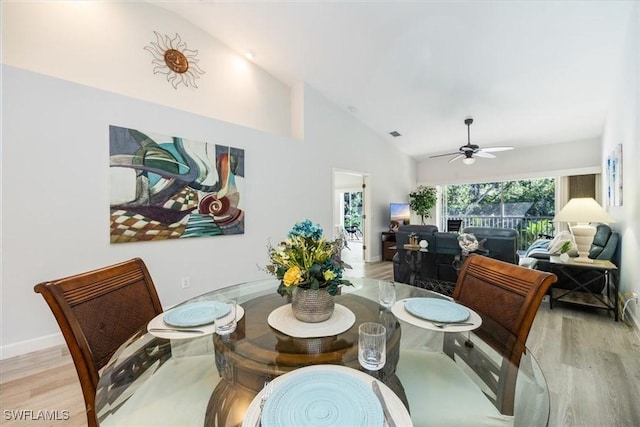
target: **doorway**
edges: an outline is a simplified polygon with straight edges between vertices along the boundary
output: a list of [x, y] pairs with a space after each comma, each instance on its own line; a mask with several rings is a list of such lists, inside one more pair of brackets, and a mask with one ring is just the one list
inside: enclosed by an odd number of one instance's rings
[[364, 263], [369, 261], [369, 237], [370, 221], [368, 197], [370, 190], [367, 184], [368, 176], [362, 173], [342, 170], [334, 170], [333, 178], [334, 200], [333, 218], [336, 237], [345, 236], [348, 246], [343, 252], [343, 260], [355, 270], [363, 267]]

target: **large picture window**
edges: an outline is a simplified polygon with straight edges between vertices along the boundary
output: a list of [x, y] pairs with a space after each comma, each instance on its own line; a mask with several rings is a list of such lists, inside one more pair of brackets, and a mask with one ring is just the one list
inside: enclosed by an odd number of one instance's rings
[[554, 235], [552, 220], [555, 214], [555, 182], [554, 178], [539, 179], [456, 185], [450, 185], [443, 188], [442, 197], [442, 220], [441, 229], [446, 229], [448, 220], [462, 220], [462, 228], [471, 226], [509, 228], [517, 229], [519, 233], [519, 249], [525, 249], [536, 239], [542, 235]]

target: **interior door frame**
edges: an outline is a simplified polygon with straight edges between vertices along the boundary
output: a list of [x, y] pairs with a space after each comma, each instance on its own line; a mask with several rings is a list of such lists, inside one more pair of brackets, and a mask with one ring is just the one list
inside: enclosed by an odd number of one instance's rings
[[[362, 228], [363, 238], [363, 262], [371, 262], [372, 257], [371, 250], [371, 206], [370, 199], [371, 195], [370, 180], [370, 175], [367, 173], [357, 171], [335, 168], [333, 168], [332, 179], [332, 189], [333, 193], [332, 202], [332, 215], [334, 224], [338, 224], [340, 219], [336, 214], [338, 210], [338, 206], [336, 204], [336, 199], [335, 195], [338, 190], [336, 187], [336, 174], [343, 174], [359, 176], [361, 178], [363, 206], [362, 210], [363, 214]], [[334, 234], [336, 233], [335, 226], [334, 228]], [[336, 234], [334, 238], [338, 237]]]

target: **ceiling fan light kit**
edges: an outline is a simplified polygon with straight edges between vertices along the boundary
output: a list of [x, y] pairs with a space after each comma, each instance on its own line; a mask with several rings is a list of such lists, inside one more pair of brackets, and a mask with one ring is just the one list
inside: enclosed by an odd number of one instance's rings
[[464, 122], [468, 129], [468, 141], [466, 145], [461, 146], [457, 152], [431, 156], [429, 158], [433, 158], [456, 155], [448, 161], [450, 163], [461, 158], [464, 165], [470, 165], [474, 163], [476, 157], [487, 158], [494, 158], [496, 157], [492, 152], [504, 151], [513, 149], [515, 147], [508, 146], [481, 148], [477, 145], [470, 143], [470, 126], [473, 122], [473, 118], [467, 117]]

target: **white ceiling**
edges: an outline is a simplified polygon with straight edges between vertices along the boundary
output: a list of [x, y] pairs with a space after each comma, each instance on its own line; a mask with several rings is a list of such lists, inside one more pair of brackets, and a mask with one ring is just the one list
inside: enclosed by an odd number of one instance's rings
[[[482, 147], [498, 145], [528, 146], [600, 137], [609, 101], [615, 84], [633, 1], [410, 1], [321, 2], [317, 1], [261, 2], [151, 1], [175, 12], [240, 53], [255, 51], [255, 63], [286, 83], [305, 81], [408, 154], [416, 158], [455, 151], [468, 140], [464, 117], [471, 116], [475, 120], [471, 128], [471, 142]], [[388, 133], [395, 129], [403, 135], [394, 139]]]

